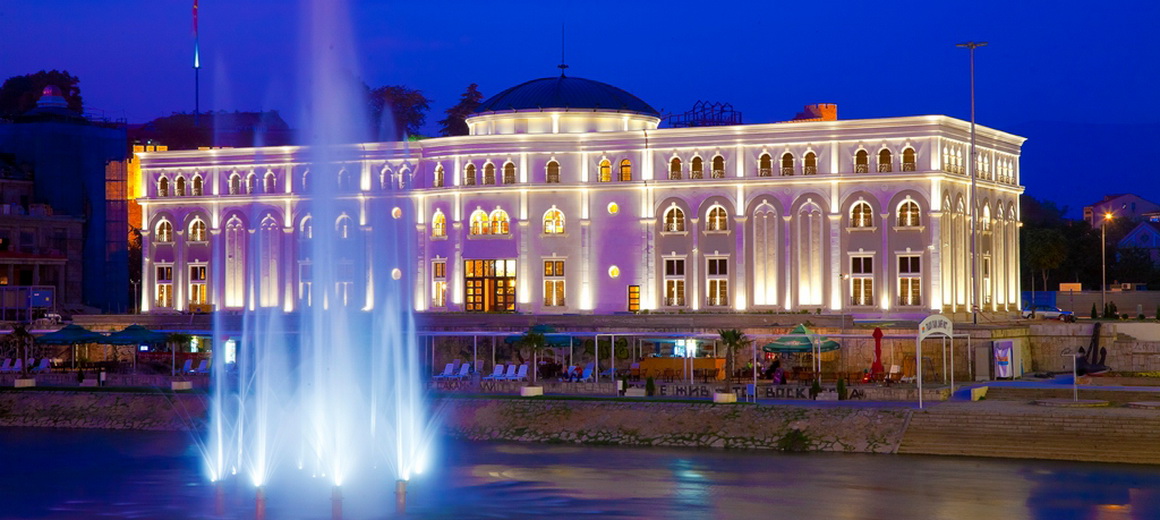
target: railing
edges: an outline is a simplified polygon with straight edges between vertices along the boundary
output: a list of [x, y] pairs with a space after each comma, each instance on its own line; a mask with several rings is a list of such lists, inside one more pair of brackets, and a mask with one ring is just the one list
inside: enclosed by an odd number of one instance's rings
[[672, 307], [681, 307], [685, 306], [685, 300], [683, 296], [681, 297], [673, 297], [665, 298], [665, 305]]
[[892, 170], [892, 165], [889, 163], [879, 163], [878, 166], [878, 172], [891, 172]]
[[916, 171], [916, 164], [914, 163], [906, 163], [905, 161], [902, 165], [902, 170], [900, 171], [907, 172], [911, 172]]
[[771, 177], [772, 175], [772, 168], [760, 168], [758, 171], [758, 176], [761, 177]]
[[816, 165], [808, 165], [804, 167], [803, 172], [804, 175], [816, 175], [817, 173], [817, 169]]
[[725, 171], [723, 170], [715, 169], [711, 171], [711, 176], [716, 179], [720, 179], [725, 177]]
[[690, 179], [702, 179], [703, 177], [703, 171], [697, 170], [693, 170], [690, 174]]
[[680, 171], [670, 171], [669, 174], [669, 179], [672, 180], [681, 180], [682, 178], [682, 172]]
[[685, 231], [683, 223], [678, 223], [674, 222], [672, 223], [667, 223], [662, 227], [662, 231], [667, 232], [683, 232]]
[[784, 176], [791, 176], [795, 174], [795, 169], [792, 167], [782, 167], [781, 170], [781, 175]]
[[854, 169], [855, 173], [867, 173], [869, 172], [869, 168], [868, 164], [856, 164]]
[[729, 303], [727, 298], [723, 297], [708, 297], [705, 303], [709, 306], [717, 307], [722, 306], [727, 306]]
[[565, 299], [563, 298], [558, 298], [554, 299], [545, 299], [544, 306], [549, 307], [561, 307], [566, 306]]

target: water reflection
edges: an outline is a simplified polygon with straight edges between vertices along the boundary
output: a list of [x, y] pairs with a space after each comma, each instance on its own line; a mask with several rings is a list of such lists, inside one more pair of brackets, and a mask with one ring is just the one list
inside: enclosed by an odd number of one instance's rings
[[[882, 456], [843, 454], [783, 454], [758, 452], [464, 443], [449, 441], [433, 473], [410, 489], [408, 518], [527, 518], [531, 517], [672, 518], [996, 519], [1018, 518], [1107, 520], [1160, 518], [1160, 478], [1153, 467], [1141, 466], [909, 456]], [[217, 484], [207, 484], [199, 473], [199, 456], [185, 435], [169, 433], [0, 429], [0, 450], [5, 459], [0, 469], [0, 488], [5, 498], [0, 517], [60, 519], [89, 518], [254, 518], [254, 490], [242, 478], [228, 478]], [[286, 482], [270, 486], [268, 518], [330, 518], [329, 486]], [[394, 518], [393, 490], [353, 485], [343, 489], [345, 518]], [[285, 478], [309, 481], [311, 476], [299, 473]]]

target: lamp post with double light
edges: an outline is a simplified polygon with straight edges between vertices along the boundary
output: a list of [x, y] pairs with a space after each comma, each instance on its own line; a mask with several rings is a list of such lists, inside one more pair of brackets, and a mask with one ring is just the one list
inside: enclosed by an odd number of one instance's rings
[[1106, 316], [1108, 310], [1106, 296], [1107, 291], [1106, 274], [1106, 228], [1108, 221], [1115, 217], [1111, 211], [1105, 212], [1101, 221], [1101, 270], [1102, 274], [1101, 283], [1101, 293], [1102, 313]]
[[977, 48], [986, 46], [988, 42], [980, 42], [971, 41], [955, 45], [969, 50], [970, 70], [971, 139], [968, 165], [970, 177], [970, 201], [971, 243], [970, 247], [971, 263], [971, 280], [972, 288], [970, 301], [973, 323], [977, 323], [980, 306], [981, 281], [978, 275], [977, 242], [977, 216], [976, 181], [977, 159], [976, 142], [974, 53]]
[[850, 275], [846, 273], [841, 273], [838, 275], [840, 287], [841, 324], [841, 328], [845, 330], [845, 319], [846, 313], [845, 308], [848, 303], [846, 300], [846, 289], [847, 281], [850, 277]]

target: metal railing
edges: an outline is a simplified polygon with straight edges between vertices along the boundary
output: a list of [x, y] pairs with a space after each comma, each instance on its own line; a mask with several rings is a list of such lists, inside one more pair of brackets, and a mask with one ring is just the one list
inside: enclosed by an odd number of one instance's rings
[[867, 173], [869, 172], [869, 168], [868, 164], [855, 164], [855, 168], [854, 169], [855, 173]]
[[781, 175], [784, 176], [791, 176], [795, 174], [795, 168], [791, 167], [782, 167], [781, 170]]
[[808, 165], [804, 167], [803, 172], [804, 175], [816, 175], [817, 173], [817, 169], [816, 165]]
[[891, 172], [892, 170], [892, 165], [889, 163], [879, 163], [878, 166], [878, 172]]
[[760, 168], [758, 171], [758, 176], [761, 177], [771, 177], [772, 175], [772, 168]]

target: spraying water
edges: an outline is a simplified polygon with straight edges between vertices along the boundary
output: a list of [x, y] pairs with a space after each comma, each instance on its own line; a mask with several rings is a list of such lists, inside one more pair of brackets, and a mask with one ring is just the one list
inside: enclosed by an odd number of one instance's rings
[[[398, 191], [379, 190], [363, 148], [368, 126], [342, 1], [304, 0], [304, 19], [308, 25], [303, 55], [304, 135], [310, 140], [303, 165], [293, 167], [294, 193], [304, 193], [292, 201], [291, 216], [271, 219], [268, 207], [255, 207], [237, 218], [249, 221], [250, 234], [242, 254], [249, 273], [278, 272], [270, 263], [295, 262], [300, 266], [301, 299], [285, 279], [248, 275], [241, 331], [226, 331], [220, 316], [215, 324], [215, 341], [219, 354], [213, 363], [209, 434], [205, 447], [207, 468], [212, 481], [238, 474], [262, 491], [275, 475], [296, 471], [324, 480], [336, 488], [359, 476], [381, 480], [384, 491], [421, 473], [430, 455], [432, 427], [420, 374], [420, 358], [409, 304], [412, 284], [406, 274], [414, 260], [406, 235], [415, 229], [406, 200]], [[227, 358], [227, 339], [236, 347], [236, 363]], [[285, 298], [274, 303], [269, 295], [282, 292]], [[218, 251], [218, 265], [225, 265], [224, 252]], [[285, 233], [282, 242], [267, 238]]]

